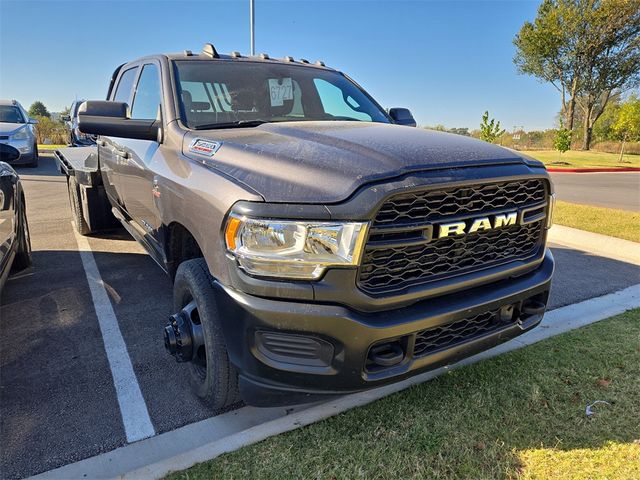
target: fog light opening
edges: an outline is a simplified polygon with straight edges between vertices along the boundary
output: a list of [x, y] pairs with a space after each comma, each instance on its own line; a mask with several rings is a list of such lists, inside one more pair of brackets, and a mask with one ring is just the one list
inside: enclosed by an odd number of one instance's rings
[[372, 346], [367, 357], [367, 371], [373, 371], [384, 368], [388, 368], [399, 364], [405, 359], [405, 349], [401, 340], [397, 340], [393, 341], [385, 342]]

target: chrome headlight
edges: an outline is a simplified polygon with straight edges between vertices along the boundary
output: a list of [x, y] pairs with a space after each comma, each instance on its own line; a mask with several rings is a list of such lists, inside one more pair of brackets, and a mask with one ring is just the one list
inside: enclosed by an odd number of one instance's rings
[[14, 140], [28, 140], [29, 138], [29, 133], [30, 133], [27, 127], [23, 127], [25, 128], [21, 128], [18, 132], [11, 135], [11, 139]]
[[225, 231], [225, 239], [227, 248], [236, 258], [241, 268], [251, 275], [299, 279], [315, 280], [320, 278], [327, 267], [357, 265], [359, 262], [368, 224], [363, 222], [322, 222], [248, 218], [232, 214], [228, 219]]

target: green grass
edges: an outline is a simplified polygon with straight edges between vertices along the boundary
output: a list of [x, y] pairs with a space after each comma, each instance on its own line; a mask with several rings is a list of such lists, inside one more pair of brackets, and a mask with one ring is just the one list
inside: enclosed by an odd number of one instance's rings
[[583, 168], [606, 167], [640, 167], [640, 155], [624, 155], [624, 162], [618, 162], [619, 156], [620, 155], [616, 154], [592, 151], [576, 151], [570, 150], [561, 155], [556, 151], [524, 151], [522, 152], [545, 163], [548, 166], [555, 166], [559, 168]]
[[54, 150], [62, 148], [65, 148], [69, 145], [55, 144], [38, 144], [38, 149], [41, 150]]
[[636, 242], [640, 242], [640, 213], [626, 211], [571, 203], [561, 201], [557, 201], [554, 213], [554, 223], [592, 232], [616, 237]]
[[[631, 479], [640, 477], [640, 310], [636, 310], [504, 355], [463, 368], [363, 407], [355, 409], [310, 426], [277, 436], [178, 473], [170, 474], [169, 479], [321, 479], [390, 478], [485, 479], [504, 478], [545, 479], [584, 478]], [[595, 400], [606, 400], [613, 405], [597, 408], [594, 418], [586, 418], [585, 406]]]

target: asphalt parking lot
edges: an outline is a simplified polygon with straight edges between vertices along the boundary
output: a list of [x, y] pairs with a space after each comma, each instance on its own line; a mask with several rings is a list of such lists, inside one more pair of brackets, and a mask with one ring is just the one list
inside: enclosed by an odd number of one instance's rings
[[[39, 169], [20, 169], [26, 193], [34, 256], [34, 269], [8, 280], [0, 302], [0, 333], [3, 339], [0, 355], [0, 402], [2, 406], [0, 477], [9, 479], [25, 477], [113, 449], [127, 443], [116, 394], [95, 309], [72, 227], [65, 178], [57, 173], [52, 155], [42, 155]], [[185, 374], [187, 366], [178, 364], [163, 351], [162, 328], [171, 312], [171, 283], [140, 246], [122, 230], [97, 237], [89, 237], [88, 242], [108, 294], [156, 435], [206, 418], [215, 413], [205, 409], [191, 393]], [[622, 289], [640, 282], [640, 270], [635, 266], [563, 248], [553, 248], [558, 264], [551, 299], [551, 309]]]

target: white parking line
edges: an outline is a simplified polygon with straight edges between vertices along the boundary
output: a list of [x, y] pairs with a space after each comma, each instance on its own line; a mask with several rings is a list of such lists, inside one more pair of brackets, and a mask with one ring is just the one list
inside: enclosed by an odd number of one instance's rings
[[106, 352], [112, 375], [127, 440], [129, 443], [154, 436], [155, 432], [143, 397], [123, 338], [114, 312], [89, 244], [86, 238], [77, 233], [74, 226], [74, 232], [99, 324]]

